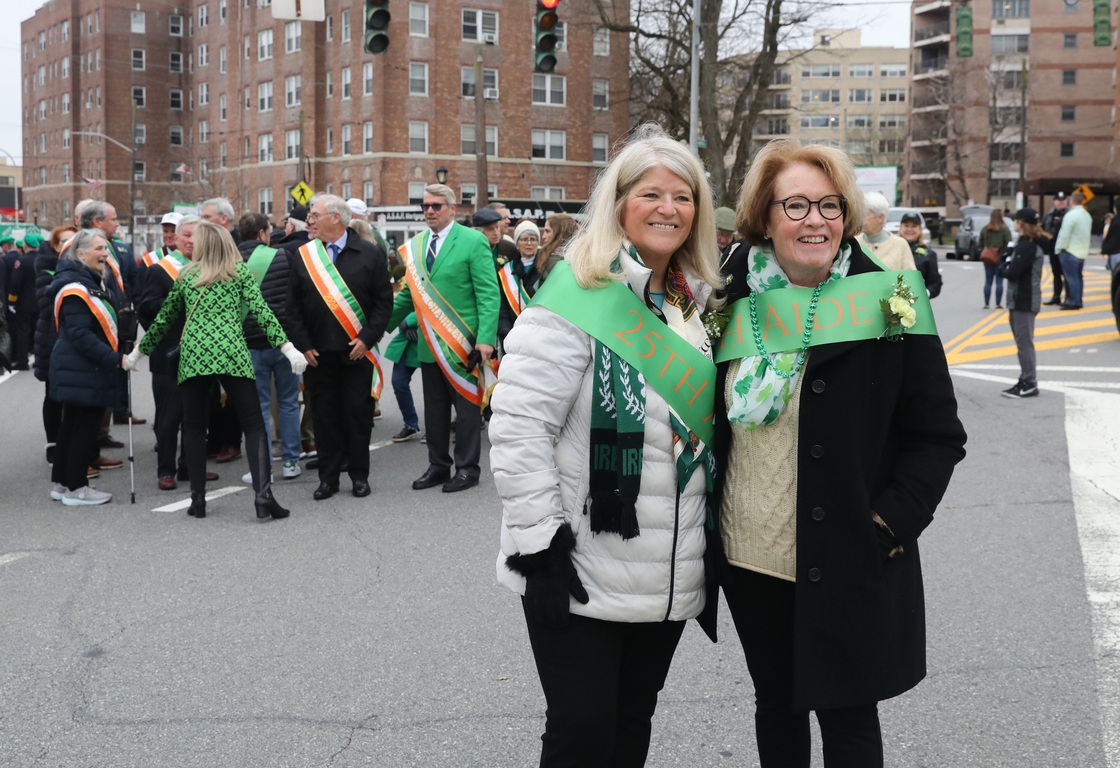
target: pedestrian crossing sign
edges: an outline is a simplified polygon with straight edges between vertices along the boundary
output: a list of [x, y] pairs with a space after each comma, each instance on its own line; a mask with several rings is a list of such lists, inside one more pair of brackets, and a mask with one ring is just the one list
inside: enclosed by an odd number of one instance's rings
[[309, 200], [313, 197], [314, 191], [305, 181], [301, 181], [293, 187], [290, 193], [292, 198], [298, 203], [305, 206]]
[[1075, 192], [1080, 192], [1084, 197], [1084, 203], [1086, 204], [1090, 202], [1096, 195], [1089, 189], [1088, 185], [1083, 184], [1075, 189]]

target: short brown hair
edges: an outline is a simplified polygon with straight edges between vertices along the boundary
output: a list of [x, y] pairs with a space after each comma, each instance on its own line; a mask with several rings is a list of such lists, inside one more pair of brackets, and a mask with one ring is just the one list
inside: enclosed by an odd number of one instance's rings
[[818, 144], [802, 146], [792, 140], [774, 140], [758, 152], [744, 181], [736, 213], [738, 230], [748, 244], [756, 246], [766, 242], [765, 232], [769, 221], [777, 176], [792, 165], [800, 163], [820, 169], [830, 180], [847, 203], [844, 215], [844, 237], [853, 238], [859, 233], [866, 217], [864, 196], [857, 184], [853, 166], [847, 155], [841, 150]]
[[1074, 191], [1070, 197], [1070, 200], [1073, 205], [1080, 205], [1084, 203], [1085, 199], [1085, 195], [1078, 191]]

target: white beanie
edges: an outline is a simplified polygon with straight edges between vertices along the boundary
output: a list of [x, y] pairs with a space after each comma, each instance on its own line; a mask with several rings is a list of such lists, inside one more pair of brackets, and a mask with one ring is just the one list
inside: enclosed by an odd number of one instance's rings
[[530, 221], [524, 221], [517, 225], [514, 235], [514, 240], [515, 244], [524, 234], [530, 234], [535, 235], [539, 242], [540, 239], [540, 230], [534, 222]]

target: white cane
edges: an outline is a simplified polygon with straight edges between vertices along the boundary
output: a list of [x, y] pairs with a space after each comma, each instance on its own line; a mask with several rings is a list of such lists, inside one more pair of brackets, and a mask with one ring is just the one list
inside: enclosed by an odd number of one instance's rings
[[127, 383], [128, 405], [129, 448], [129, 453], [128, 457], [130, 473], [130, 499], [132, 504], [136, 504], [135, 486], [133, 436], [132, 392], [131, 383], [131, 371], [126, 371]]

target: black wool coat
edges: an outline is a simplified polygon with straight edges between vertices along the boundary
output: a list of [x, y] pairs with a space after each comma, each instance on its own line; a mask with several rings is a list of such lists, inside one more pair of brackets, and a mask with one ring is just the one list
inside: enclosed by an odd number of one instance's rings
[[34, 336], [34, 376], [42, 382], [49, 382], [49, 372], [50, 356], [57, 339], [54, 312], [53, 308], [56, 292], [51, 290], [58, 264], [58, 256], [52, 250], [45, 254], [41, 253], [35, 259], [35, 269], [36, 277], [35, 286], [39, 309]]
[[[362, 240], [353, 229], [348, 229], [347, 243], [334, 262], [336, 268], [363, 310], [367, 321], [357, 336], [366, 346], [372, 348], [383, 335], [392, 310], [393, 294], [385, 255], [378, 246]], [[292, 259], [285, 330], [293, 344], [302, 352], [314, 349], [319, 352], [330, 351], [349, 351], [350, 338], [326, 304], [311, 278], [300, 254], [295, 252]]]
[[[957, 463], [963, 459], [966, 434], [957, 414], [957, 406], [941, 340], [934, 335], [904, 335], [900, 341], [875, 339], [813, 346], [803, 376], [797, 449], [796, 554], [793, 703], [799, 710], [835, 708], [871, 703], [893, 697], [915, 686], [926, 675], [924, 598], [918, 538], [931, 521]], [[718, 365], [714, 449], [719, 465], [714, 501], [719, 509], [733, 432], [724, 406], [729, 362]], [[747, 295], [748, 248], [742, 248], [728, 261], [729, 304]], [[905, 551], [887, 559], [882, 555], [874, 512], [885, 521]], [[851, 275], [880, 270], [852, 239]], [[718, 600], [710, 583], [708, 606], [701, 623], [711, 628]]]
[[[150, 268], [145, 278], [143, 291], [135, 306], [139, 323], [146, 329], [153, 323], [176, 282], [167, 271], [157, 263]], [[153, 350], [149, 359], [150, 371], [154, 374], [178, 376], [178, 364], [170, 361], [167, 354], [180, 344], [186, 319], [192, 308], [188, 308], [167, 331]]]
[[[89, 407], [109, 407], [117, 404], [120, 367], [123, 354], [112, 349], [101, 326], [87, 305], [79, 297], [66, 297], [61, 306], [58, 339], [51, 354], [50, 373], [50, 398], [58, 402]], [[85, 286], [93, 295], [110, 302], [115, 311], [119, 309], [118, 293], [104, 290], [98, 276], [81, 262], [66, 260], [60, 262], [50, 289], [55, 296], [66, 284], [77, 282]]]
[[[290, 323], [288, 319], [287, 307], [292, 254], [283, 248], [276, 248], [277, 252], [265, 272], [260, 285], [260, 290], [267, 304], [284, 329], [286, 334], [290, 334]], [[252, 350], [269, 350], [273, 349], [266, 335], [257, 322], [251, 314], [246, 316], [242, 326], [248, 347]], [[258, 240], [243, 240], [237, 247], [244, 261], [248, 263], [253, 253], [262, 242]]]

